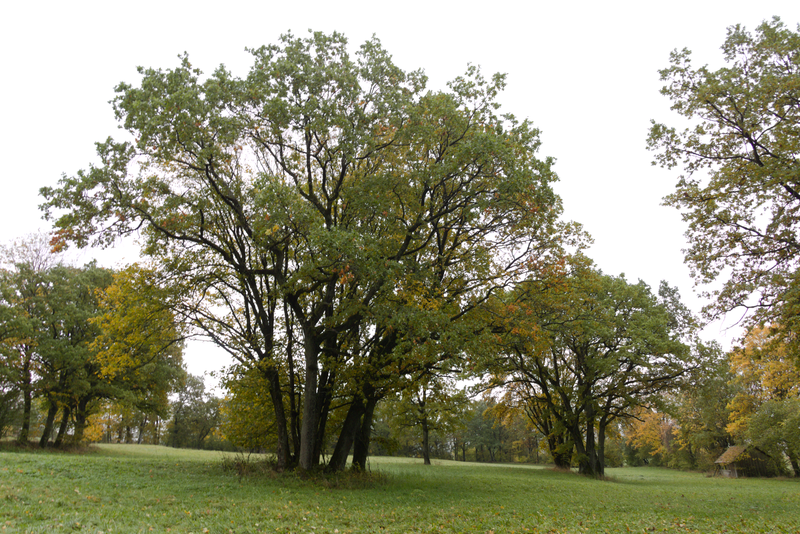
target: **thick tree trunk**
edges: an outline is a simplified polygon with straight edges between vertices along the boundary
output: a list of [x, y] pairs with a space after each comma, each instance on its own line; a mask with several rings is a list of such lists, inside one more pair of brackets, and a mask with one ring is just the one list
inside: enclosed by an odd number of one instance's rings
[[567, 452], [562, 450], [563, 451], [555, 451], [555, 452], [551, 450], [551, 456], [553, 456], [553, 460], [556, 467], [560, 469], [570, 469], [571, 465], [572, 451]]
[[526, 410], [529, 419], [535, 426], [545, 437], [547, 447], [556, 468], [561, 469], [570, 469], [575, 445], [569, 438], [571, 432], [562, 426], [563, 421], [557, 421], [551, 409], [548, 405], [538, 406], [533, 405]]
[[46, 447], [51, 437], [54, 422], [58, 409], [55, 402], [51, 402], [45, 422], [45, 424], [42, 435], [39, 442], [39, 447], [44, 448]]
[[598, 471], [597, 476], [600, 477], [604, 477], [605, 459], [604, 447], [605, 445], [605, 433], [608, 422], [602, 417], [599, 424], [598, 429], [597, 452]]
[[86, 398], [79, 399], [79, 402], [75, 414], [75, 430], [73, 439], [76, 444], [82, 444], [85, 438], [84, 434], [86, 426], [87, 416], [87, 406], [90, 399]]
[[335, 378], [334, 373], [324, 371], [320, 383], [320, 393], [318, 396], [318, 404], [317, 408], [318, 422], [315, 438], [314, 456], [313, 463], [316, 466], [321, 465], [322, 450], [325, 443], [324, 437], [332, 398], [332, 391]]
[[306, 362], [305, 369], [305, 381], [300, 439], [300, 447], [298, 463], [301, 470], [310, 470], [314, 468], [314, 459], [315, 441], [317, 426], [317, 400], [319, 343], [309, 328], [304, 330], [304, 345]]
[[578, 469], [580, 474], [585, 474], [589, 468], [589, 456], [586, 449], [586, 444], [584, 441], [583, 427], [581, 425], [580, 421], [577, 417], [573, 417], [570, 421], [569, 428], [569, 436], [575, 448], [575, 454], [578, 460]]
[[587, 419], [585, 429], [586, 443], [585, 452], [587, 459], [587, 468], [583, 473], [596, 478], [598, 469], [597, 462], [597, 455], [595, 433], [594, 424], [595, 420], [593, 406], [586, 409], [586, 417]]
[[270, 395], [275, 416], [276, 430], [277, 434], [276, 461], [277, 468], [281, 470], [288, 469], [291, 465], [291, 458], [289, 446], [289, 438], [287, 430], [287, 423], [280, 386], [280, 380], [279, 373], [274, 369], [268, 369], [265, 373], [269, 386]]
[[593, 432], [589, 443], [576, 446], [576, 451], [580, 459], [578, 467], [580, 474], [590, 477], [598, 477], [600, 468], [599, 468], [597, 456], [597, 449], [594, 442]]
[[361, 426], [356, 435], [353, 456], [353, 468], [361, 470], [365, 470], [369, 453], [369, 449], [372, 433], [372, 425], [374, 416], [374, 412], [378, 401], [374, 396], [370, 396], [367, 401], [366, 407]]
[[572, 443], [567, 440], [563, 434], [558, 434], [552, 433], [547, 435], [547, 440], [548, 448], [555, 466], [560, 469], [570, 469], [571, 465], [574, 446]]
[[576, 419], [570, 427], [573, 439], [575, 443], [579, 459], [579, 473], [591, 477], [598, 477], [598, 465], [594, 426], [595, 422], [595, 416], [593, 406], [588, 406], [585, 410], [584, 432], [582, 432], [580, 422]]
[[349, 408], [333, 453], [327, 467], [328, 471], [342, 471], [346, 466], [347, 458], [350, 452], [366, 408], [361, 398], [358, 397], [354, 399]]
[[23, 413], [21, 426], [17, 441], [22, 444], [27, 445], [29, 439], [32, 404], [32, 381], [30, 369], [30, 358], [26, 356], [22, 371], [22, 385], [21, 389], [23, 394]]
[[62, 413], [62, 418], [54, 445], [57, 449], [61, 447], [68, 427], [71, 410], [69, 406], [64, 406]]

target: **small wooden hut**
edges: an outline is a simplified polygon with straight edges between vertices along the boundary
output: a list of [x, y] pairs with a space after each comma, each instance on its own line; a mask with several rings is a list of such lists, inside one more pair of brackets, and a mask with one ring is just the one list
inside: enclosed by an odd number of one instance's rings
[[743, 445], [739, 446], [730, 446], [715, 462], [716, 466], [715, 473], [724, 476], [736, 478], [741, 477], [773, 477], [779, 474], [774, 460], [767, 454], [763, 451], [751, 445]]

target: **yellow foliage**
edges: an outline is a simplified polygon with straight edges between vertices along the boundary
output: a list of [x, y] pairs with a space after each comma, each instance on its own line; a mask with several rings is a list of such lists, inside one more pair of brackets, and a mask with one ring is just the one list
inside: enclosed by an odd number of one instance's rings
[[730, 352], [730, 366], [734, 376], [733, 381], [741, 389], [728, 406], [731, 411], [728, 432], [740, 438], [747, 429], [749, 419], [763, 403], [774, 400], [779, 401], [800, 396], [800, 371], [786, 353], [786, 346], [772, 338], [768, 327], [754, 327], [745, 338], [744, 347]]
[[86, 427], [84, 430], [84, 440], [88, 443], [96, 443], [101, 441], [105, 430], [106, 423], [104, 414], [101, 413], [88, 416]]
[[180, 333], [170, 310], [164, 304], [165, 298], [149, 281], [150, 272], [137, 265], [133, 265], [114, 276], [114, 283], [98, 295], [102, 314], [91, 320], [102, 332], [91, 345], [104, 377], [113, 378], [147, 372], [146, 364], [165, 358], [172, 358], [174, 367], [180, 367], [182, 345], [180, 341]]
[[222, 437], [237, 446], [249, 449], [260, 449], [271, 448], [275, 440], [275, 429], [274, 412], [272, 407], [268, 385], [260, 374], [260, 369], [254, 368], [249, 370], [240, 369], [226, 381], [226, 385], [230, 392], [222, 404], [221, 409], [223, 416], [220, 431]]
[[628, 444], [632, 445], [637, 448], [648, 450], [652, 456], [659, 454], [667, 454], [670, 450], [673, 434], [675, 429], [672, 421], [668, 415], [645, 408], [639, 408], [637, 411], [637, 417], [630, 426], [627, 440]]

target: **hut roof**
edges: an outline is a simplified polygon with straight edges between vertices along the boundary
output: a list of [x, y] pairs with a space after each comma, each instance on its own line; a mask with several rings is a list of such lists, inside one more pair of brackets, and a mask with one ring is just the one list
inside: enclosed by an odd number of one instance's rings
[[747, 450], [747, 446], [732, 446], [727, 449], [715, 462], [715, 464], [728, 464], [736, 461], [739, 456]]

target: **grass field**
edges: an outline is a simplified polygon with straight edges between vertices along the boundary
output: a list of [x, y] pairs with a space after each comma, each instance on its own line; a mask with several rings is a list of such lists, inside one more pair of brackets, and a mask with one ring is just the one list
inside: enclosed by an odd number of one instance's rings
[[80, 455], [51, 452], [0, 452], [0, 532], [66, 532], [115, 533], [132, 532], [207, 533], [308, 532], [322, 533], [449, 532], [513, 533], [518, 532], [800, 532], [800, 482], [795, 480], [723, 479], [654, 468], [608, 469], [609, 481], [597, 481], [540, 468], [447, 462], [425, 467], [417, 460], [373, 457], [370, 470], [381, 474], [380, 481], [367, 487], [350, 484], [347, 489], [288, 476], [252, 475], [241, 477], [223, 467], [223, 454], [133, 445], [105, 445]]

